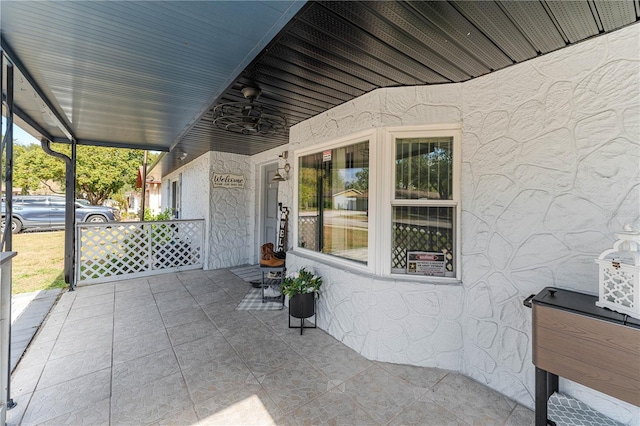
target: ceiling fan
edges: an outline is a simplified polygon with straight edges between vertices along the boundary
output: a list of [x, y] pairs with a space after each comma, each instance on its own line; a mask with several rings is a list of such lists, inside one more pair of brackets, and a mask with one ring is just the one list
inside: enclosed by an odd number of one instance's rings
[[235, 102], [223, 103], [215, 106], [213, 110], [213, 123], [220, 129], [245, 135], [277, 135], [286, 133], [287, 129], [287, 119], [276, 109], [267, 105], [255, 102], [261, 94], [260, 89], [250, 86], [244, 86], [240, 91], [248, 101], [244, 102]]

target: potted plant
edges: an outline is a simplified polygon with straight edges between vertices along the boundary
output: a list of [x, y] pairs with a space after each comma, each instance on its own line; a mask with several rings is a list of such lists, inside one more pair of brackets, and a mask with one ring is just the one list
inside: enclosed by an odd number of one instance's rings
[[[289, 298], [289, 328], [301, 328], [301, 335], [304, 328], [315, 328], [315, 324], [311, 327], [304, 327], [304, 319], [315, 315], [315, 304], [316, 294], [319, 298], [319, 291], [322, 284], [322, 278], [307, 269], [303, 267], [297, 273], [293, 273], [286, 276], [281, 285], [281, 293]], [[302, 319], [299, 327], [291, 325], [291, 317]]]

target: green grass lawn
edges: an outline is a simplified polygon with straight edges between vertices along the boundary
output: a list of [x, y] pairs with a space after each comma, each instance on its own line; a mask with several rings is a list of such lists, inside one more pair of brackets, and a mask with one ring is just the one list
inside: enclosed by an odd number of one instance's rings
[[325, 248], [326, 252], [331, 253], [353, 249], [364, 248], [368, 246], [368, 231], [365, 229], [358, 229], [324, 226], [324, 234]]
[[12, 267], [12, 294], [65, 287], [63, 268], [64, 264], [64, 231], [53, 231], [51, 232], [31, 232], [13, 235], [13, 251], [19, 252], [17, 256], [13, 258]]

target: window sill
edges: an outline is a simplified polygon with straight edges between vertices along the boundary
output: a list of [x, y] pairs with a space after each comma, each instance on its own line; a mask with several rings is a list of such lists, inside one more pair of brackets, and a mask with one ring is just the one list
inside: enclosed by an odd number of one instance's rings
[[383, 277], [388, 277], [391, 281], [395, 281], [414, 282], [421, 283], [433, 285], [462, 285], [462, 281], [457, 279], [454, 277], [445, 277], [423, 276], [419, 275], [399, 274], [390, 274]]
[[400, 282], [422, 284], [443, 286], [462, 286], [462, 281], [455, 278], [423, 276], [400, 274], [377, 275], [368, 270], [366, 266], [352, 264], [348, 261], [335, 259], [330, 256], [305, 250], [295, 249], [291, 249], [287, 254], [313, 261], [363, 277], [385, 282]]

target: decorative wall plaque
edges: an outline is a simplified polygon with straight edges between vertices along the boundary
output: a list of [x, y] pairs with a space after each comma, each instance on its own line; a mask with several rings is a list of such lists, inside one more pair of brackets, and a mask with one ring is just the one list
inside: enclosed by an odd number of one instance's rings
[[244, 175], [238, 175], [226, 173], [213, 173], [213, 188], [238, 188], [243, 189], [245, 186], [245, 179]]

